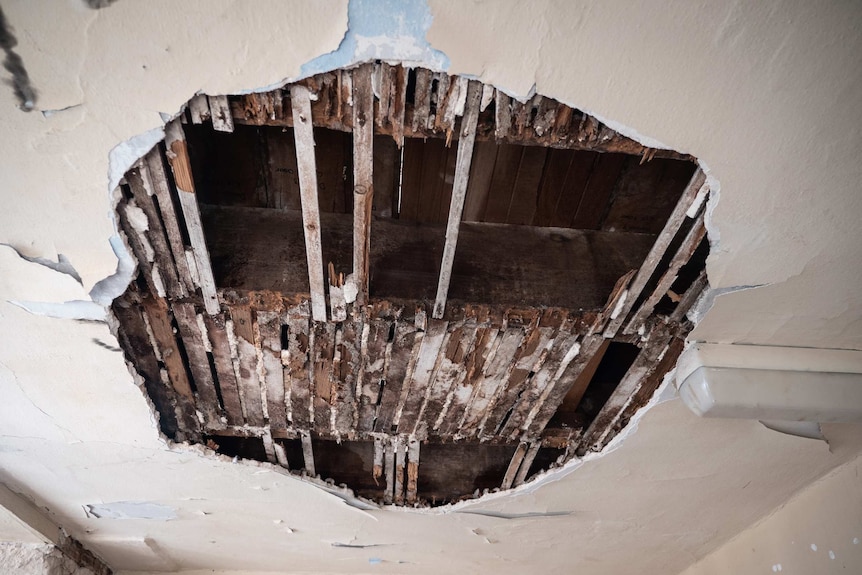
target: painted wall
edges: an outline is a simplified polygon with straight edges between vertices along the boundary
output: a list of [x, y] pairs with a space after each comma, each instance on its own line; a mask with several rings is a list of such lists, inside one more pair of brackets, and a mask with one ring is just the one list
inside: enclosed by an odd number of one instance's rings
[[685, 571], [683, 575], [716, 575], [730, 573], [760, 573], [779, 572], [787, 574], [831, 574], [862, 573], [862, 456], [840, 467], [796, 496], [767, 518], [739, 535], [722, 547]]
[[[98, 12], [75, 0], [2, 2], [38, 97], [34, 112], [20, 112], [11, 90], [0, 88], [0, 244], [0, 284], [0, 479], [26, 495], [117, 569], [148, 571], [235, 570], [352, 573], [524, 572], [537, 570], [587, 573], [679, 573], [776, 508], [795, 493], [862, 451], [860, 426], [827, 426], [830, 444], [780, 435], [752, 421], [698, 420], [668, 392], [610, 452], [571, 465], [515, 492], [432, 513], [357, 509], [338, 497], [266, 465], [240, 465], [197, 448], [167, 444], [160, 438], [148, 403], [127, 369], [106, 323], [33, 315], [12, 302], [63, 316], [99, 318], [101, 301], [123, 286], [129, 272], [121, 258], [119, 282], [102, 282], [118, 269], [108, 183], [161, 135], [162, 115], [173, 116], [194, 92], [233, 93], [273, 86], [286, 79], [371, 57], [402, 58], [477, 76], [521, 96], [536, 89], [608, 120], [623, 132], [700, 156], [721, 192], [711, 202], [709, 274], [714, 288], [766, 285], [721, 296], [693, 334], [698, 340], [862, 349], [862, 230], [859, 226], [862, 131], [862, 7], [853, 3], [813, 4], [800, 0], [751, 3], [665, 0], [650, 3], [374, 0], [269, 2], [121, 0]], [[90, 503], [140, 502], [171, 508], [174, 518], [97, 519], [83, 510]], [[60, 253], [74, 269], [27, 260], [20, 255], [56, 261]]]

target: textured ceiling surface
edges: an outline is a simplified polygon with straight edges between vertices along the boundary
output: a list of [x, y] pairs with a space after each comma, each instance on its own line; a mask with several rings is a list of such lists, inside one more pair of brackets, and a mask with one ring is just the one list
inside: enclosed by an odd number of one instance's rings
[[[861, 449], [862, 430], [851, 425], [824, 428], [830, 444], [779, 435], [752, 421], [698, 420], [669, 392], [603, 454], [574, 463], [520, 490], [429, 513], [354, 508], [341, 497], [267, 466], [238, 465], [200, 449], [167, 445], [158, 435], [152, 412], [128, 370], [105, 323], [36, 316], [19, 306], [82, 318], [92, 288], [119, 268], [108, 240], [113, 233], [108, 183], [162, 136], [160, 112], [172, 116], [195, 92], [238, 93], [371, 57], [420, 60], [453, 73], [472, 74], [524, 98], [531, 88], [583, 109], [649, 146], [665, 145], [701, 158], [721, 192], [711, 199], [709, 280], [714, 288], [767, 285], [718, 297], [692, 337], [705, 341], [862, 349], [858, 192], [862, 113], [862, 13], [852, 4], [823, 7], [800, 2], [750, 5], [699, 1], [621, 7], [606, 3], [405, 3], [396, 9], [386, 3], [354, 0], [348, 13], [346, 4], [261, 3], [253, 11], [234, 2], [138, 3], [124, 0], [96, 12], [77, 2], [56, 2], [49, 8], [20, 0], [3, 4], [38, 97], [35, 112], [18, 111], [11, 89], [0, 90], [2, 198], [0, 244], [0, 273], [0, 480], [49, 509], [55, 519], [120, 570], [161, 571], [208, 569], [309, 572], [523, 572], [526, 567], [594, 573], [678, 573]], [[174, 519], [88, 517], [83, 506], [135, 501], [172, 509]], [[26, 258], [68, 258], [81, 280]], [[117, 288], [108, 281], [92, 292], [100, 298]], [[130, 276], [120, 260], [121, 289]]]

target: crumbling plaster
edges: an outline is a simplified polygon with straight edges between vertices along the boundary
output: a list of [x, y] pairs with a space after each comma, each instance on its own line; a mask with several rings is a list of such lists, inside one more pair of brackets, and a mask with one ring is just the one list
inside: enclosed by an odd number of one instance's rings
[[[862, 88], [862, 10], [850, 5], [811, 6], [803, 1], [755, 4], [661, 1], [653, 5], [617, 5], [595, 2], [352, 2], [349, 30], [347, 3], [138, 2], [123, 0], [96, 12], [73, 0], [57, 0], [50, 5], [8, 0], [2, 4], [39, 97], [34, 113], [18, 111], [11, 90], [0, 90], [0, 170], [5, 208], [0, 214], [0, 241], [31, 257], [68, 257], [83, 282], [0, 249], [0, 479], [48, 509], [54, 518], [118, 569], [160, 571], [206, 569], [304, 572], [520, 572], [539, 569], [601, 573], [678, 573], [862, 448], [859, 426], [824, 426], [831, 443], [787, 437], [748, 421], [700, 420], [675, 399], [656, 404], [612, 453], [550, 475], [541, 485], [435, 514], [361, 509], [267, 465], [239, 465], [196, 448], [165, 445], [105, 323], [37, 317], [9, 301], [81, 302], [98, 282], [116, 271], [108, 186], [111, 150], [134, 137], [158, 138], [163, 114], [173, 115], [192, 94], [243, 92], [364, 57], [409, 58], [473, 75], [523, 97], [534, 89], [607, 119], [627, 133], [698, 155], [721, 186], [719, 202], [712, 199], [710, 277], [713, 286], [767, 285], [720, 296], [692, 336], [705, 341], [862, 348], [858, 193]], [[88, 518], [86, 504], [144, 501], [174, 509], [176, 520]], [[374, 14], [390, 24], [375, 28]]]

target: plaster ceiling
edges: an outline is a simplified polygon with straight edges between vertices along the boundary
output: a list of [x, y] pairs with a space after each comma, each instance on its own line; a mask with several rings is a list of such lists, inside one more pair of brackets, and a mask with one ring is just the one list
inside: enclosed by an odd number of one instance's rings
[[[721, 194], [711, 199], [709, 275], [712, 288], [769, 285], [720, 296], [692, 335], [696, 340], [861, 349], [859, 193], [862, 110], [862, 13], [853, 5], [814, 6], [801, 1], [758, 5], [663, 1], [660, 6], [577, 3], [406, 3], [396, 8], [384, 2], [353, 1], [349, 29], [346, 4], [261, 3], [253, 11], [233, 2], [121, 2], [94, 12], [78, 2], [58, 1], [48, 10], [20, 0], [2, 6], [17, 33], [20, 53], [39, 93], [36, 112], [20, 112], [9, 89], [0, 91], [4, 137], [0, 142], [4, 210], [0, 214], [0, 239], [28, 256], [69, 258], [84, 284], [0, 246], [0, 480], [49, 509], [55, 519], [120, 570], [225, 570], [313, 572], [523, 572], [527, 567], [592, 573], [677, 573], [862, 448], [859, 426], [825, 426], [826, 443], [781, 435], [750, 421], [698, 420], [666, 388], [659, 402], [600, 456], [591, 456], [518, 491], [434, 513], [355, 509], [338, 497], [267, 466], [238, 465], [195, 448], [167, 445], [159, 436], [144, 394], [136, 388], [106, 324], [35, 316], [9, 301], [55, 302], [54, 311], [66, 310], [118, 267], [110, 246], [109, 174], [122, 173], [135, 156], [135, 145], [114, 150], [118, 144], [155, 129], [143, 142], [160, 139], [161, 113], [174, 114], [194, 92], [235, 93], [373, 56], [397, 58], [407, 54], [525, 95], [531, 88], [591, 112], [630, 136], [641, 134], [702, 159]], [[83, 505], [146, 501], [172, 508], [176, 520], [87, 518]], [[426, 42], [416, 30], [404, 22], [430, 23]]]

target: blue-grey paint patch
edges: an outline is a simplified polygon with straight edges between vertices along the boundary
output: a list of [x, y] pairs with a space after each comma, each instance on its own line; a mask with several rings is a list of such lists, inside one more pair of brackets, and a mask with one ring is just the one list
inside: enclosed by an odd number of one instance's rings
[[93, 517], [101, 519], [144, 519], [166, 521], [176, 519], [176, 514], [174, 509], [168, 506], [149, 502], [112, 502], [114, 503], [94, 504], [86, 505], [84, 508], [87, 515]]
[[420, 64], [433, 70], [446, 70], [450, 64], [448, 57], [438, 50], [432, 48], [425, 37], [433, 19], [426, 0], [350, 0], [348, 7], [348, 29], [338, 48], [334, 51], [318, 57], [302, 66], [302, 77], [351, 65], [355, 63], [374, 59], [402, 61], [413, 64]]

